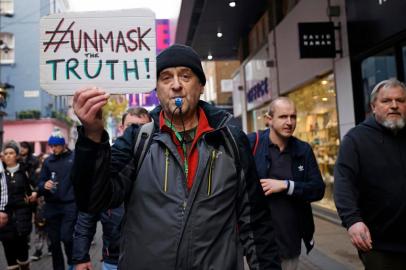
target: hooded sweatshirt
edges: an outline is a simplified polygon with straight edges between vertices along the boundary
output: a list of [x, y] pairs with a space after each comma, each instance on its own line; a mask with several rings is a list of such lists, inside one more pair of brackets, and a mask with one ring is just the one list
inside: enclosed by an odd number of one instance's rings
[[406, 202], [405, 198], [406, 192], [406, 128], [395, 133], [379, 124], [374, 118], [370, 118], [348, 132], [342, 142], [334, 172], [335, 180], [335, 189], [334, 194], [337, 209], [344, 225], [347, 229], [357, 222], [363, 221], [370, 230], [373, 248], [376, 250], [406, 253]]

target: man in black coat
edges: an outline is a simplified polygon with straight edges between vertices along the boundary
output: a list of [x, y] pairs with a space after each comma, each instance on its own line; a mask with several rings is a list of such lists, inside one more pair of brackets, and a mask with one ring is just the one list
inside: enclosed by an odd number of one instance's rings
[[406, 269], [406, 202], [405, 198], [406, 186], [406, 88], [404, 84], [395, 79], [389, 79], [378, 83], [373, 90], [370, 97], [373, 116], [351, 130], [345, 136], [342, 142], [334, 172], [335, 180], [335, 201], [338, 212], [354, 246], [358, 249], [361, 260], [367, 269]]

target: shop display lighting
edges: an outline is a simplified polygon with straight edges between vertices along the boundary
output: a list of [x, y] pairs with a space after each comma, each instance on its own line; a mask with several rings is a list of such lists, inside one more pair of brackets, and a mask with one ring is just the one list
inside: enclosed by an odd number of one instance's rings
[[229, 1], [229, 6], [231, 7], [235, 7], [236, 5], [236, 1]]

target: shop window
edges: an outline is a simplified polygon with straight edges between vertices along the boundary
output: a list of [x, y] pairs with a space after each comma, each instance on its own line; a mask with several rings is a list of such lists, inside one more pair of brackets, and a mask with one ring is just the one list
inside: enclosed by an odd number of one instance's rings
[[402, 47], [402, 57], [403, 61], [401, 62], [403, 62], [404, 78], [406, 78], [406, 45], [405, 45], [403, 46]]
[[7, 33], [4, 32], [0, 33], [0, 64], [10, 64], [14, 63], [14, 35], [11, 33]]
[[390, 78], [397, 77], [396, 66], [395, 48], [389, 48], [375, 55], [369, 57], [363, 60], [361, 64], [362, 76], [364, 99], [364, 107], [366, 114], [370, 113], [369, 97], [372, 90], [376, 84], [383, 80]]
[[298, 89], [287, 95], [294, 101], [297, 109], [297, 125], [294, 135], [300, 139], [309, 143], [312, 147], [314, 152], [326, 186], [325, 197], [320, 201], [316, 204], [335, 211], [335, 206], [333, 198], [333, 194], [334, 176], [333, 177], [334, 166], [337, 156], [339, 144], [339, 136], [337, 120], [336, 92], [333, 73], [312, 83]]
[[14, 0], [0, 0], [0, 15], [9, 16], [13, 15], [14, 13]]

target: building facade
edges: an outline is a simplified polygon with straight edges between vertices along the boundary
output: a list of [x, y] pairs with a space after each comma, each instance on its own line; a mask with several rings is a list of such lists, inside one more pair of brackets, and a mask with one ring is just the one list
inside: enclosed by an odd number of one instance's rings
[[[40, 17], [48, 15], [52, 13], [57, 13], [65, 11], [69, 8], [68, 0], [0, 0], [0, 94], [3, 93], [4, 98], [1, 99], [0, 106], [0, 147], [3, 143], [3, 139], [17, 139], [14, 135], [19, 133], [28, 141], [36, 146], [37, 153], [44, 148], [39, 145], [44, 141], [32, 133], [32, 126], [26, 125], [24, 121], [19, 121], [20, 126], [12, 124], [10, 121], [25, 119], [56, 118], [64, 118], [68, 113], [68, 97], [54, 97], [41, 90], [40, 85], [39, 63], [40, 47]], [[36, 121], [36, 129], [41, 130], [48, 130], [49, 123], [45, 124], [40, 121]], [[68, 135], [68, 129], [62, 131]], [[20, 130], [16, 134], [16, 127]], [[12, 128], [12, 130], [7, 130], [7, 127]], [[64, 129], [68, 127], [62, 125]]]
[[7, 105], [5, 109], [6, 114], [5, 119], [18, 119], [21, 112], [26, 112], [32, 110], [40, 110], [40, 117], [52, 117], [52, 111], [61, 111], [66, 112], [68, 105], [68, 101], [66, 97], [54, 97], [41, 90], [39, 82], [40, 29], [39, 25], [41, 17], [53, 13], [62, 12], [68, 9], [68, 0], [1, 0], [0, 41], [0, 81], [1, 85], [7, 85]]
[[348, 36], [352, 75], [352, 80], [354, 92], [355, 114], [356, 122], [359, 123], [370, 113], [369, 100], [369, 96], [374, 86], [382, 80], [394, 77], [404, 82], [406, 79], [406, 18], [403, 11], [406, 9], [406, 2], [401, 0], [376, 0], [356, 1], [346, 0], [348, 24]]

